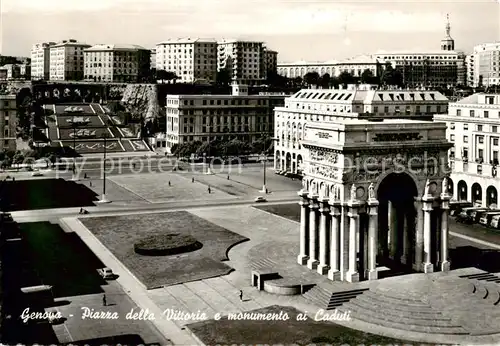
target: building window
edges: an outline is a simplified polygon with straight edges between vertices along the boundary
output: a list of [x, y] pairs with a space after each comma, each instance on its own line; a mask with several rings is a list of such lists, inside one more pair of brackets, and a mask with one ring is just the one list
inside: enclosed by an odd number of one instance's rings
[[483, 131], [483, 125], [477, 125], [477, 131], [481, 131], [479, 132]]
[[483, 149], [479, 149], [478, 152], [478, 157], [480, 161], [483, 161], [484, 151]]
[[470, 117], [474, 117], [475, 115], [474, 114], [474, 110], [470, 110]]
[[498, 146], [499, 144], [499, 139], [497, 138], [493, 138], [493, 144], [494, 146]]
[[459, 109], [456, 110], [456, 115], [459, 116], [461, 116], [461, 110]]
[[494, 98], [493, 96], [490, 96], [486, 97], [487, 104], [494, 104]]
[[478, 142], [479, 144], [483, 144], [484, 142], [484, 137], [482, 136], [478, 136]]
[[489, 118], [489, 111], [484, 111], [484, 118]]
[[450, 129], [454, 130], [455, 128], [455, 123], [450, 123]]
[[492, 129], [491, 131], [495, 133], [497, 133], [498, 129], [498, 126], [492, 126], [491, 130]]
[[477, 174], [482, 174], [482, 166], [481, 165], [477, 165]]
[[456, 135], [452, 134], [450, 136], [450, 141], [453, 141], [451, 142], [455, 141], [455, 136]]
[[498, 151], [493, 151], [492, 157], [493, 163], [494, 164], [498, 164]]
[[464, 130], [468, 130], [468, 124], [464, 124], [463, 127]]
[[463, 141], [464, 143], [468, 143], [468, 136], [463, 136]]

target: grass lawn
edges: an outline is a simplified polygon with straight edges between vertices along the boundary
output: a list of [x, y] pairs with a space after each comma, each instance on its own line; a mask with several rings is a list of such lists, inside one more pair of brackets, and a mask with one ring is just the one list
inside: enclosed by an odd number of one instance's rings
[[289, 219], [293, 221], [300, 222], [300, 205], [297, 203], [286, 203], [288, 204], [267, 205], [263, 205], [255, 206], [255, 208]]
[[103, 292], [101, 286], [106, 284], [97, 273], [95, 269], [105, 267], [102, 263], [90, 250], [75, 233], [66, 233], [57, 225], [46, 222], [36, 222], [34, 223], [24, 223], [19, 225], [24, 244], [24, 255], [29, 261], [33, 270], [37, 277], [33, 279], [39, 282], [32, 281], [31, 284], [38, 285], [44, 284], [53, 286], [54, 297], [64, 297], [97, 293]]
[[67, 181], [63, 179], [40, 179], [38, 180], [26, 180], [6, 181], [2, 183], [1, 191], [2, 197], [2, 202], [9, 211], [26, 210], [57, 208], [82, 207], [94, 205], [93, 201], [98, 199], [96, 193], [84, 186], [73, 181]]
[[305, 345], [313, 344], [354, 345], [374, 345], [414, 344], [414, 342], [404, 341], [376, 335], [348, 328], [329, 322], [317, 322], [312, 319], [305, 321], [297, 321], [296, 317], [301, 312], [294, 308], [274, 305], [266, 308], [250, 311], [264, 313], [275, 313], [286, 312], [291, 319], [284, 321], [273, 321], [229, 320], [225, 317], [218, 321], [211, 320], [194, 323], [186, 326], [206, 345], [212, 345], [221, 344], [225, 345], [238, 344], [272, 344], [288, 345], [292, 344]]
[[[81, 220], [86, 227], [123, 263], [127, 266], [138, 279], [149, 289], [228, 274], [233, 269], [220, 261], [227, 260], [227, 252], [233, 246], [248, 239], [209, 222], [186, 211], [175, 212], [106, 217], [86, 218]], [[134, 252], [134, 244], [139, 240], [147, 236], [166, 233], [178, 233], [192, 236], [204, 246], [199, 250], [178, 255], [166, 256], [143, 256]]]

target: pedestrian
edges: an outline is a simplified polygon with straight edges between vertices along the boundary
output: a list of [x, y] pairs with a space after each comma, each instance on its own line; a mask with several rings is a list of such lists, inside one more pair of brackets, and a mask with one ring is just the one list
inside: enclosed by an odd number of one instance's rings
[[194, 183], [195, 179], [194, 181], [194, 177], [192, 177], [192, 183]]
[[210, 195], [211, 191], [211, 188], [209, 186], [208, 188], [208, 192]]
[[240, 289], [239, 294], [240, 301], [243, 301], [243, 291], [241, 290]]
[[103, 302], [103, 306], [107, 306], [107, 304], [106, 295], [104, 293], [102, 300]]
[[83, 208], [80, 208], [79, 214], [83, 214]]
[[168, 181], [168, 185], [171, 186], [171, 183], [172, 182]]
[[92, 187], [92, 181], [90, 181], [89, 184], [90, 187]]
[[87, 175], [88, 174], [84, 173], [84, 179], [87, 179]]
[[230, 180], [230, 176], [228, 174], [227, 176], [227, 180]]

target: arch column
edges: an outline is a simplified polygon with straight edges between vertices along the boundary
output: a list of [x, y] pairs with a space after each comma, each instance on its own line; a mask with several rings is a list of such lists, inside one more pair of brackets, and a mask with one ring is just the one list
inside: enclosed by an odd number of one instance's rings
[[376, 258], [378, 250], [378, 241], [377, 237], [378, 229], [378, 208], [379, 202], [375, 199], [368, 199], [368, 213], [369, 217], [368, 226], [368, 263], [367, 274], [368, 280], [376, 280], [378, 277], [376, 266]]
[[329, 260], [330, 268], [328, 274], [328, 278], [334, 281], [338, 281], [341, 279], [340, 270], [340, 237], [341, 215], [341, 206], [339, 201], [330, 202], [331, 227], [330, 238], [330, 262]]
[[425, 273], [433, 273], [433, 265], [431, 261], [431, 213], [433, 209], [432, 205], [434, 198], [425, 195], [422, 199], [423, 206], [422, 210], [424, 215], [423, 221], [423, 234], [424, 256], [424, 261], [422, 265], [422, 268]]
[[301, 198], [299, 204], [301, 207], [300, 233], [300, 251], [297, 260], [299, 264], [304, 265], [306, 264], [308, 259], [309, 259], [308, 254], [308, 234], [309, 218], [309, 214], [308, 205], [309, 207], [308, 193], [302, 190], [297, 193]]
[[446, 193], [441, 194], [441, 252], [441, 271], [450, 271], [450, 263], [448, 253], [449, 227], [448, 229], [449, 202], [451, 198], [450, 194]]
[[307, 262], [307, 267], [312, 270], [316, 270], [319, 263], [316, 249], [317, 249], [317, 240], [318, 226], [318, 220], [317, 216], [319, 208], [317, 201], [318, 195], [309, 195], [309, 210], [310, 208], [309, 215], [309, 258]]
[[321, 204], [321, 208], [319, 210], [320, 215], [319, 246], [319, 264], [317, 270], [321, 275], [327, 274], [329, 269], [328, 261], [329, 247], [329, 236], [330, 212], [328, 203], [328, 199], [322, 199], [319, 203]]
[[346, 281], [351, 282], [359, 282], [359, 274], [357, 270], [357, 235], [359, 231], [359, 202], [352, 200], [348, 203], [349, 209], [349, 244], [348, 271], [346, 274]]

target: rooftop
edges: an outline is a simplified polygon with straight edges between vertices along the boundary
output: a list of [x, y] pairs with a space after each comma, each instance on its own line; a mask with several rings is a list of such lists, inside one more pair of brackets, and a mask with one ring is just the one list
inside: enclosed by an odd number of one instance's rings
[[98, 44], [84, 50], [87, 51], [105, 51], [124, 50], [145, 50], [147, 49], [143, 47], [138, 45], [128, 44]]
[[72, 39], [67, 39], [69, 40], [64, 40], [56, 44], [51, 46], [51, 48], [67, 46], [85, 46], [90, 47], [91, 45], [81, 42], [76, 41], [78, 40]]
[[463, 52], [455, 50], [448, 51], [438, 50], [418, 51], [414, 50], [414, 51], [409, 50], [407, 51], [385, 51], [381, 50], [374, 54], [375, 56], [400, 55], [452, 55], [463, 54]]
[[157, 44], [157, 46], [159, 45], [174, 44], [182, 44], [199, 42], [202, 43], [217, 43], [216, 39], [210, 38], [179, 38], [175, 39], [169, 39], [165, 41], [163, 41]]

